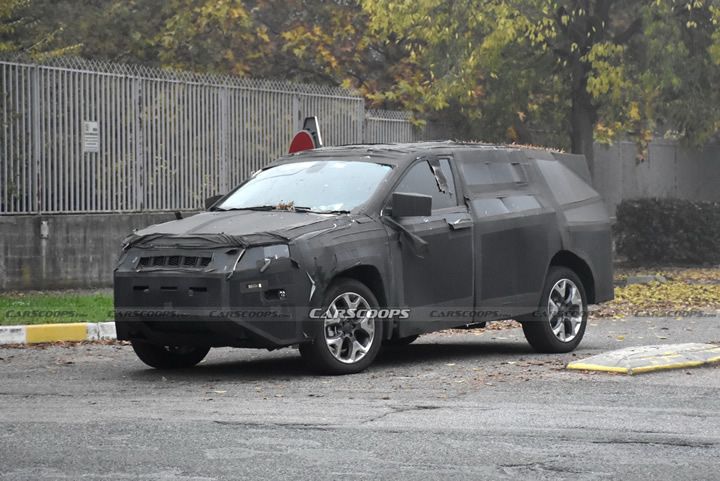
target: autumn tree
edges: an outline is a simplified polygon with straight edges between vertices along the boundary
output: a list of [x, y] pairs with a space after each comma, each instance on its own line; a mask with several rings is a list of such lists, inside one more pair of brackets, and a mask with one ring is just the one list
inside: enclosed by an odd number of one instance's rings
[[358, 2], [353, 0], [267, 0], [260, 3], [255, 15], [258, 20], [267, 26], [272, 38], [276, 38], [274, 55], [284, 68], [286, 77], [298, 81], [329, 84], [368, 91], [388, 88], [393, 79], [391, 73], [396, 59], [404, 55], [401, 50], [378, 39], [368, 28], [369, 17]]
[[79, 46], [65, 37], [67, 32], [67, 19], [72, 16], [72, 3], [58, 5], [50, 0], [0, 0], [0, 50], [24, 53], [32, 56], [72, 54], [77, 52]]
[[90, 58], [200, 71], [344, 86], [362, 90], [371, 106], [394, 109], [401, 108], [432, 116], [446, 126], [445, 136], [501, 142], [539, 143], [586, 154], [592, 162], [592, 142], [607, 142], [627, 134], [637, 141], [641, 157], [651, 133], [664, 132], [691, 146], [712, 139], [720, 125], [720, 35], [717, 28], [719, 0], [424, 0], [76, 0], [0, 0], [0, 47], [39, 56], [69, 53]]
[[380, 41], [368, 28], [369, 17], [355, 0], [264, 0], [250, 1], [228, 0], [172, 0], [172, 14], [156, 38], [163, 64], [168, 66], [311, 83], [327, 84], [359, 89], [365, 92], [385, 91], [394, 81], [392, 72], [396, 64], [395, 60], [406, 54], [395, 45]]
[[[372, 18], [371, 26], [390, 43], [404, 43], [416, 75], [375, 96], [379, 100], [399, 100], [403, 106], [421, 112], [430, 110], [464, 116], [472, 134], [485, 140], [536, 142], [545, 132], [563, 132], [566, 141], [550, 136], [554, 146], [585, 154], [592, 164], [594, 140], [607, 141], [629, 133], [639, 144], [640, 157], [657, 122], [673, 129], [678, 137], [693, 145], [706, 139], [717, 129], [719, 116], [717, 99], [719, 38], [716, 27], [719, 18], [717, 1], [641, 0], [514, 0], [479, 2], [472, 0], [363, 0], [363, 6]], [[692, 116], [690, 106], [701, 107], [702, 116]]]

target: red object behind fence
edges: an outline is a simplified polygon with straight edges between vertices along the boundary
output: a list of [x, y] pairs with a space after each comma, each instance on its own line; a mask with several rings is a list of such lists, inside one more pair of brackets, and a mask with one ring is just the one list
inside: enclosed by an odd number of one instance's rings
[[296, 134], [292, 141], [289, 149], [289, 153], [294, 153], [306, 150], [310, 150], [315, 148], [314, 140], [310, 132], [303, 130]]

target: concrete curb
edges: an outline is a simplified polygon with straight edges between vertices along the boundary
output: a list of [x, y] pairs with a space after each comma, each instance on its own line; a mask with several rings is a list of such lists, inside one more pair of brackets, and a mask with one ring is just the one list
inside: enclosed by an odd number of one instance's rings
[[63, 341], [95, 341], [116, 339], [115, 322], [101, 322], [99, 323], [46, 324], [40, 325], [14, 326], [0, 326], [0, 345], [17, 344], [30, 344]]

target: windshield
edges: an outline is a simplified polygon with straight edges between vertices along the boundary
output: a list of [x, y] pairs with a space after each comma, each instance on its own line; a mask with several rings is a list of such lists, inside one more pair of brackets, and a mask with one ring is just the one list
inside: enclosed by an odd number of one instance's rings
[[392, 169], [390, 166], [366, 162], [338, 161], [309, 161], [280, 165], [262, 170], [217, 207], [221, 210], [262, 208], [269, 210], [308, 210], [319, 212], [349, 211], [367, 201]]

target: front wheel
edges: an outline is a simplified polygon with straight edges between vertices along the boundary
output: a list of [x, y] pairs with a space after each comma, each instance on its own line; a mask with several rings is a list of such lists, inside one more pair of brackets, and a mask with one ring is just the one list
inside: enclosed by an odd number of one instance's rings
[[530, 345], [537, 351], [548, 353], [565, 353], [574, 350], [580, 342], [585, 332], [588, 314], [587, 299], [583, 284], [575, 273], [569, 269], [562, 267], [552, 267], [548, 273], [542, 295], [539, 309], [535, 314], [524, 317], [521, 321], [525, 336]]
[[383, 322], [375, 317], [379, 305], [377, 299], [370, 289], [358, 281], [343, 278], [332, 282], [323, 299], [323, 326], [311, 343], [300, 344], [300, 353], [306, 361], [320, 371], [329, 374], [351, 374], [363, 371], [373, 362], [380, 348], [382, 337]]
[[210, 349], [209, 347], [191, 346], [161, 346], [138, 340], [132, 340], [131, 343], [134, 350], [139, 359], [149, 366], [160, 369], [171, 369], [188, 368], [194, 366], [205, 358]]

